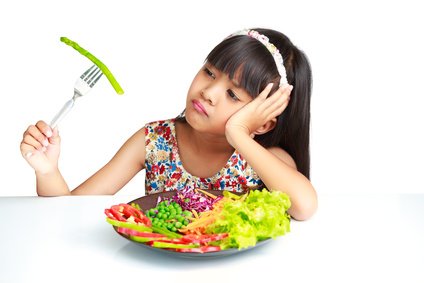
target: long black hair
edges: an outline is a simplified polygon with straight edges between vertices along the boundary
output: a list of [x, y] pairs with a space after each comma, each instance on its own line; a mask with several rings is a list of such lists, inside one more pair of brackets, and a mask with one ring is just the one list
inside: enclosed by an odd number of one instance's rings
[[[291, 93], [288, 106], [281, 115], [277, 116], [277, 125], [273, 130], [261, 135], [256, 135], [254, 139], [266, 148], [279, 147], [285, 150], [294, 160], [298, 170], [309, 179], [310, 175], [310, 104], [312, 88], [312, 74], [309, 61], [305, 53], [294, 45], [287, 36], [274, 30], [258, 28], [254, 30], [268, 37], [270, 42], [275, 45], [282, 55], [287, 75], [288, 83], [294, 87]], [[236, 79], [243, 88], [255, 99], [270, 82], [275, 83], [270, 95], [278, 89], [280, 78], [275, 62], [271, 54], [263, 44], [250, 36], [241, 35], [227, 38], [215, 47], [207, 56], [206, 61], [222, 72], [229, 75], [230, 79]], [[184, 112], [176, 119], [184, 121]]]

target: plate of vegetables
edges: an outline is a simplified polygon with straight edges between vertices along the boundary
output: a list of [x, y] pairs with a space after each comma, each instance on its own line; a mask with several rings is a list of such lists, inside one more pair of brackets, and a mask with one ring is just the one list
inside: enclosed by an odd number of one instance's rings
[[289, 198], [286, 194], [279, 192], [270, 192], [265, 189], [252, 191], [248, 193], [237, 193], [225, 191], [210, 190], [206, 191], [187, 187], [183, 190], [158, 193], [138, 198], [126, 204], [113, 205], [109, 209], [105, 209], [106, 219], [119, 235], [145, 248], [180, 257], [201, 258], [220, 257], [245, 251], [264, 244], [277, 237], [290, 232], [290, 216], [286, 213], [291, 204]]

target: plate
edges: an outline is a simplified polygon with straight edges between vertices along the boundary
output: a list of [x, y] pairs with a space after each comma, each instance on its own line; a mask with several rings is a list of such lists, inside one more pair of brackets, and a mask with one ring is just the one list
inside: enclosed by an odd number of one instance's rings
[[[190, 258], [210, 258], [226, 256], [238, 253], [255, 248], [269, 242], [273, 238], [270, 238], [257, 242], [256, 245], [241, 249], [235, 248], [227, 249], [215, 252], [196, 253], [190, 252], [179, 252], [158, 248], [153, 247], [144, 243], [138, 242], [132, 240], [127, 236], [118, 232], [116, 228], [113, 226], [114, 230], [121, 236], [133, 243], [137, 244], [139, 246], [165, 254], [179, 257]], [[159, 196], [162, 198], [167, 198], [176, 195], [178, 191], [170, 191], [166, 192], [157, 193], [135, 199], [127, 204], [135, 203], [139, 205], [140, 209], [143, 211], [156, 207], [157, 201]], [[218, 196], [222, 196], [224, 191], [212, 190], [208, 190], [208, 193]], [[231, 192], [238, 195], [244, 194], [242, 193]]]

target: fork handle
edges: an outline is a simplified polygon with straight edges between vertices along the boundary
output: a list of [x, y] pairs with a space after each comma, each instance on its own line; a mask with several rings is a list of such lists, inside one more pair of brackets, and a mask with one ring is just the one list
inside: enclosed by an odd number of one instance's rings
[[74, 104], [74, 99], [70, 99], [70, 100], [66, 102], [64, 106], [62, 108], [53, 119], [50, 124], [50, 127], [53, 129], [58, 125], [60, 121], [64, 118], [69, 111], [70, 111]]

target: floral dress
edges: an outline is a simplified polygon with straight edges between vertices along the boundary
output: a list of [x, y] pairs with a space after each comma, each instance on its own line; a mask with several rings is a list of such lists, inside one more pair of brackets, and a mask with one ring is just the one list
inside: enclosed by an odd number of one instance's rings
[[172, 120], [159, 121], [146, 124], [145, 129], [145, 139], [146, 151], [145, 166], [146, 170], [145, 187], [145, 194], [148, 195], [154, 193], [182, 189], [187, 186], [203, 189], [226, 190], [238, 192], [243, 192], [248, 190], [262, 188], [263, 183], [258, 176], [237, 151], [234, 152], [224, 167], [215, 175], [209, 178], [200, 178], [192, 175], [184, 169], [180, 160], [175, 128], [175, 122], [173, 118]]

